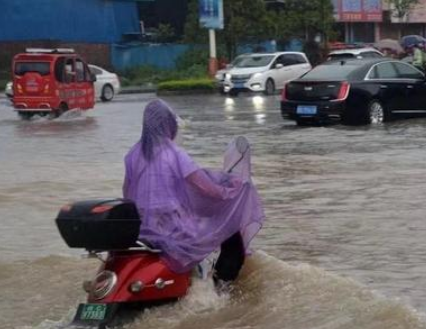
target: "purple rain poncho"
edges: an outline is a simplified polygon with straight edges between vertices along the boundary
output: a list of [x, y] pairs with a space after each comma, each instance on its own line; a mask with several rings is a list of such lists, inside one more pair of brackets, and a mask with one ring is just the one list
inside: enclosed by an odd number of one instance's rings
[[[178, 130], [177, 118], [167, 103], [161, 100], [154, 100], [145, 107], [143, 128], [141, 140], [132, 147], [125, 158], [125, 178], [123, 186], [123, 197], [135, 201], [142, 220], [139, 239], [163, 251], [163, 259], [172, 270], [178, 273], [188, 271], [214, 251], [228, 238], [237, 232], [241, 233], [246, 250], [250, 242], [261, 227], [264, 216], [262, 206], [256, 190], [249, 179], [243, 180], [237, 175], [202, 169], [193, 161], [187, 153], [173, 142]], [[244, 170], [249, 172], [249, 161]], [[228, 154], [228, 159], [233, 156]]]

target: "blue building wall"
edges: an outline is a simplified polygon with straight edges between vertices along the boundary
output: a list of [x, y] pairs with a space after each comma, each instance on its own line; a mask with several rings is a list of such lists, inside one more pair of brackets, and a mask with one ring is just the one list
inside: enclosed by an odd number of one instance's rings
[[[196, 47], [204, 47], [195, 45], [183, 44], [113, 44], [111, 47], [111, 56], [112, 66], [118, 70], [123, 70], [129, 68], [147, 65], [165, 69], [174, 69], [176, 66], [176, 60], [185, 52]], [[296, 40], [293, 40], [283, 48], [269, 41], [254, 45], [242, 45], [238, 47], [238, 54], [255, 52], [260, 46], [264, 52], [287, 51], [301, 51], [302, 45], [300, 41]], [[203, 46], [207, 49], [207, 46]]]
[[130, 1], [106, 0], [0, 0], [0, 42], [11, 41], [56, 40], [64, 42], [107, 43], [120, 42], [124, 33], [139, 33], [140, 29], [138, 13], [136, 2]]
[[174, 69], [175, 67], [177, 58], [193, 46], [182, 44], [145, 44], [133, 45], [129, 44], [127, 45], [112, 45], [111, 50], [111, 59], [113, 67], [118, 70], [123, 70], [129, 68], [147, 65], [165, 69]]

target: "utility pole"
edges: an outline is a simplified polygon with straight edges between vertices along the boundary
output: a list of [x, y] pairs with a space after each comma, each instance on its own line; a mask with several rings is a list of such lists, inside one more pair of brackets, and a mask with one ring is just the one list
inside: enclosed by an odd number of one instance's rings
[[209, 29], [209, 47], [210, 51], [209, 60], [209, 74], [213, 77], [216, 73], [218, 69], [218, 65], [216, 45], [216, 40], [215, 29], [223, 29], [224, 25], [223, 12], [223, 0], [198, 0], [199, 2], [200, 23], [206, 28]]
[[213, 29], [209, 29], [209, 41], [210, 49], [209, 68], [209, 76], [214, 77], [218, 69], [218, 63], [216, 45], [216, 39], [215, 30]]

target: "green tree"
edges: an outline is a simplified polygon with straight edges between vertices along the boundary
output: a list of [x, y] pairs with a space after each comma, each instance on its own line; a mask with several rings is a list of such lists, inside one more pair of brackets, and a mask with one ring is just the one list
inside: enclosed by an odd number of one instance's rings
[[[270, 11], [266, 9], [264, 0], [224, 0], [224, 12], [225, 28], [217, 33], [218, 44], [223, 44], [230, 59], [236, 55], [237, 45], [247, 42], [255, 43], [269, 39], [273, 39], [284, 42], [296, 37], [307, 40], [313, 40], [316, 35], [321, 34], [324, 46], [332, 33], [333, 15], [333, 6], [331, 0], [285, 0], [282, 10]], [[198, 6], [198, 0], [189, 0], [189, 12], [186, 20], [184, 41], [192, 43], [208, 44], [208, 31], [199, 25]]]
[[393, 8], [393, 16], [400, 19], [406, 16], [413, 7], [414, 6], [419, 3], [419, 0], [386, 0], [389, 5]]
[[312, 40], [317, 34], [321, 35], [324, 43], [326, 43], [328, 38], [332, 33], [332, 27], [334, 22], [333, 13], [333, 6], [331, 0], [311, 0], [307, 1], [293, 0], [286, 0], [284, 9], [278, 13], [278, 25], [279, 37], [286, 39], [290, 36], [293, 37], [298, 37], [307, 40]]
[[[217, 32], [218, 44], [223, 44], [226, 48], [229, 59], [235, 56], [238, 44], [250, 41], [255, 42], [270, 37], [275, 26], [275, 23], [271, 21], [263, 0], [224, 0], [224, 16], [225, 26], [223, 30]], [[184, 41], [194, 43], [208, 44], [208, 31], [199, 25], [198, 6], [198, 0], [190, 0], [188, 8], [188, 14], [185, 26]]]
[[191, 43], [203, 45], [204, 44], [208, 44], [208, 30], [199, 25], [199, 17], [198, 0], [189, 0], [188, 3], [188, 12], [184, 28], [184, 34], [183, 41], [187, 43]]
[[224, 0], [224, 9], [225, 29], [219, 32], [219, 39], [225, 46], [229, 57], [232, 58], [235, 56], [237, 49], [237, 45], [246, 42], [253, 42], [255, 43], [272, 37], [276, 26], [276, 23], [271, 20], [270, 13], [266, 10], [265, 5], [263, 0]]
[[168, 24], [162, 24], [160, 23], [157, 30], [157, 38], [158, 42], [163, 42], [161, 43], [169, 42], [173, 41], [173, 40], [175, 36], [175, 32], [172, 26]]

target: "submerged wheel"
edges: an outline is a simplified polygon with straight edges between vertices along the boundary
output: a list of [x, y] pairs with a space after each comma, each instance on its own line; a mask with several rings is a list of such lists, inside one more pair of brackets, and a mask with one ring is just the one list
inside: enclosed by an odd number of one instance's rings
[[368, 106], [367, 117], [367, 122], [370, 124], [380, 124], [384, 122], [385, 120], [385, 110], [383, 106], [379, 101], [375, 100], [372, 100]]
[[34, 113], [32, 112], [25, 112], [19, 111], [21, 112], [18, 112], [19, 117], [23, 120], [30, 120], [34, 115]]
[[52, 119], [60, 117], [63, 114], [69, 110], [69, 109], [66, 103], [61, 103], [58, 109], [53, 110], [50, 114], [49, 117]]
[[275, 90], [275, 84], [273, 80], [272, 79], [268, 79], [266, 82], [264, 94], [265, 92], [265, 95], [270, 95], [274, 94]]
[[112, 86], [110, 85], [105, 85], [102, 90], [101, 96], [101, 100], [105, 102], [111, 101], [113, 99], [114, 95], [114, 90]]

